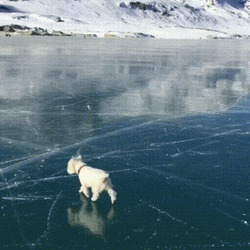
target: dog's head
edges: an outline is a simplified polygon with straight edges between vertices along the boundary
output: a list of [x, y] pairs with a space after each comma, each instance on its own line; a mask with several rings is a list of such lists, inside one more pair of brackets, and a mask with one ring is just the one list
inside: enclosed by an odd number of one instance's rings
[[67, 170], [68, 173], [71, 174], [75, 174], [76, 172], [76, 165], [80, 160], [80, 158], [71, 158], [68, 163]]

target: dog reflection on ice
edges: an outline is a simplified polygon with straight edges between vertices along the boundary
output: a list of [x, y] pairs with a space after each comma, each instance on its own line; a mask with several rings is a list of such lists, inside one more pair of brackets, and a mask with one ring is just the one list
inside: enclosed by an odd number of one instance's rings
[[111, 222], [114, 217], [114, 210], [113, 205], [110, 210], [106, 216], [101, 215], [98, 211], [97, 206], [95, 203], [89, 201], [82, 195], [80, 195], [81, 201], [82, 201], [82, 205], [81, 207], [77, 209], [73, 208], [69, 208], [67, 209], [68, 217], [68, 221], [71, 226], [80, 226], [86, 229], [87, 229], [93, 234], [98, 237], [102, 237], [105, 241], [105, 232], [107, 225]]

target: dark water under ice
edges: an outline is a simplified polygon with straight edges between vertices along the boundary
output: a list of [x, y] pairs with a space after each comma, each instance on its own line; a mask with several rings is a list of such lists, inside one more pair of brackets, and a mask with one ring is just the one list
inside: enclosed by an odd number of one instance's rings
[[[2, 170], [0, 176], [0, 225], [0, 248], [19, 249], [27, 248], [50, 249], [189, 249], [230, 247], [234, 249], [247, 248], [249, 243], [249, 180], [250, 124], [249, 41], [200, 41], [122, 40], [67, 38], [48, 38], [13, 37], [1, 38], [0, 57], [0, 166]], [[79, 184], [77, 176], [69, 176], [66, 171], [67, 160], [80, 153], [89, 165], [109, 171], [119, 197], [114, 207], [104, 193], [97, 202], [93, 203], [78, 194]]]

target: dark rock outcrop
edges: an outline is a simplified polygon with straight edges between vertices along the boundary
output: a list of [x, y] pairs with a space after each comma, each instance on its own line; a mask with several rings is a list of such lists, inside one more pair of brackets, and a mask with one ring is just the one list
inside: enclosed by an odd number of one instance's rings
[[5, 13], [9, 13], [20, 12], [19, 10], [12, 6], [0, 4], [0, 14], [1, 12]]
[[32, 29], [26, 26], [23, 26], [15, 24], [10, 24], [12, 25], [6, 25], [0, 26], [0, 31], [5, 32], [13, 33], [17, 31], [23, 31]]
[[124, 8], [137, 9], [145, 11], [147, 10], [155, 12], [160, 12], [155, 6], [154, 4], [146, 4], [138, 1], [136, 2], [130, 2], [128, 6], [124, 3], [125, 2], [120, 3], [120, 7]]

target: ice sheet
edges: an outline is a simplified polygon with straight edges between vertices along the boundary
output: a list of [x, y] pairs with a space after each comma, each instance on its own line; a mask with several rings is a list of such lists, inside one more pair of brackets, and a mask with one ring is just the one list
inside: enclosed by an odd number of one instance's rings
[[[0, 157], [1, 177], [0, 182], [1, 204], [1, 237], [0, 246], [10, 248], [32, 247], [45, 248], [122, 248], [136, 249], [138, 245], [144, 248], [175, 248], [247, 247], [249, 231], [249, 175], [249, 78], [247, 41], [237, 41], [241, 45], [236, 48], [234, 41], [173, 41], [121, 40], [88, 40], [72, 38], [68, 40], [26, 38], [27, 49], [23, 50], [20, 38], [5, 39], [6, 54], [0, 53], [1, 88], [0, 93]], [[89, 165], [108, 171], [118, 195], [117, 204], [113, 207], [105, 194], [96, 204], [78, 194], [79, 184], [78, 177], [67, 175], [66, 168], [69, 158], [80, 153]]]

